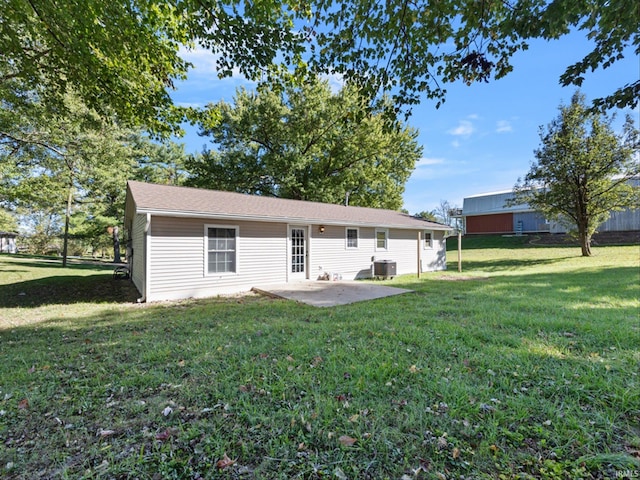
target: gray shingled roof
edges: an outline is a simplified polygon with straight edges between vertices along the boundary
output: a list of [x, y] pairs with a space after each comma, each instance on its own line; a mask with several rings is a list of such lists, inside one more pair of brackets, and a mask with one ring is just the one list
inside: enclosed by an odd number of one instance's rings
[[350, 225], [362, 225], [382, 227], [409, 228], [440, 230], [449, 230], [448, 226], [423, 220], [397, 211], [311, 202], [243, 194], [238, 193], [128, 181], [128, 198], [133, 201], [136, 213], [148, 213], [172, 216], [200, 216], [212, 218], [228, 218], [267, 221], [277, 221]]

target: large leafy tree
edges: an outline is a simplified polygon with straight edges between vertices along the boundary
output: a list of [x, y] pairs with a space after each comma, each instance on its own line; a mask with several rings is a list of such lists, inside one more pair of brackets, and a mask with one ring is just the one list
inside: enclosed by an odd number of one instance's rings
[[64, 233], [63, 265], [66, 265], [66, 258], [68, 239], [73, 227], [71, 220], [74, 213], [79, 213], [85, 218], [93, 220], [92, 225], [100, 229], [118, 223], [121, 209], [118, 200], [122, 195], [122, 187], [133, 170], [133, 155], [127, 141], [130, 131], [120, 128], [113, 120], [106, 120], [85, 105], [75, 95], [67, 94], [64, 100], [64, 113], [53, 117], [46, 105], [37, 101], [14, 102], [11, 107], [17, 121], [12, 124], [6, 116], [0, 116], [0, 201], [20, 208], [47, 213], [45, 218], [63, 217]]
[[562, 223], [579, 239], [583, 256], [591, 256], [591, 238], [601, 223], [606, 221], [612, 211], [637, 206], [640, 199], [639, 189], [632, 186], [629, 180], [640, 175], [640, 165], [638, 161], [639, 133], [630, 117], [626, 118], [622, 134], [616, 134], [611, 127], [612, 118], [589, 111], [582, 94], [576, 93], [572, 98], [570, 105], [561, 105], [559, 116], [540, 132], [541, 146], [535, 152], [535, 159], [529, 172], [515, 187], [515, 203], [527, 202], [546, 216]]
[[[362, 85], [367, 92], [393, 88], [397, 100], [403, 103], [417, 103], [422, 95], [443, 100], [446, 92], [444, 83], [459, 80], [468, 83], [502, 77], [512, 70], [510, 59], [514, 53], [527, 48], [527, 41], [537, 38], [554, 40], [574, 30], [583, 31], [593, 43], [593, 49], [583, 59], [568, 67], [559, 80], [564, 85], [580, 85], [588, 72], [609, 66], [623, 58], [627, 48], [633, 46], [636, 55], [640, 54], [639, 19], [637, 5], [628, 0], [596, 1], [554, 0], [477, 1], [471, 0], [417, 1], [401, 0], [392, 2], [319, 0], [311, 3], [313, 23], [307, 30], [316, 43], [312, 63], [320, 69], [329, 67]], [[604, 108], [636, 105], [640, 94], [640, 82], [636, 75], [629, 78], [629, 84], [615, 86], [614, 92], [594, 101], [596, 106]]]
[[[168, 90], [187, 73], [188, 65], [180, 56], [180, 47], [201, 45], [217, 55], [219, 75], [231, 75], [235, 68], [252, 79], [291, 69], [341, 73], [371, 97], [392, 89], [398, 104], [414, 104], [424, 95], [442, 100], [446, 92], [443, 82], [459, 80], [469, 83], [506, 75], [511, 70], [510, 57], [532, 38], [556, 39], [572, 30], [582, 30], [593, 42], [594, 48], [585, 58], [567, 68], [560, 82], [579, 85], [590, 70], [607, 67], [621, 58], [630, 45], [639, 55], [638, 10], [632, 1], [518, 0], [507, 2], [500, 0], [444, 0], [439, 2], [334, 0], [264, 0], [257, 2], [198, 0], [0, 0], [0, 100], [20, 92], [37, 92], [51, 108], [64, 106], [63, 98], [71, 85], [85, 104], [101, 113], [117, 113], [119, 120], [141, 123], [158, 132], [166, 132], [177, 125], [183, 114], [173, 106]], [[603, 107], [636, 105], [640, 90], [637, 76], [595, 103]]]
[[417, 132], [397, 121], [391, 121], [385, 113], [365, 109], [365, 102], [355, 89], [346, 87], [336, 94], [332, 93], [327, 82], [312, 79], [299, 87], [288, 87], [283, 90], [262, 88], [254, 92], [239, 89], [232, 105], [223, 102], [207, 107], [219, 113], [221, 119], [213, 126], [203, 126], [202, 134], [211, 136], [219, 150], [206, 152], [186, 163], [192, 175], [188, 182], [198, 186], [286, 198], [396, 209], [401, 208], [404, 186], [421, 154], [421, 148], [416, 141]]
[[14, 214], [4, 208], [0, 208], [0, 232], [17, 232], [18, 228], [18, 223], [16, 218]]
[[132, 145], [134, 149], [134, 156], [136, 167], [133, 176], [134, 179], [147, 182], [160, 184], [181, 185], [185, 182], [187, 175], [185, 168], [185, 163], [187, 159], [187, 155], [184, 149], [184, 144], [167, 141], [160, 143], [152, 141], [148, 136], [139, 133], [132, 138]]
[[153, 0], [1, 0], [2, 20], [0, 24], [0, 96], [17, 91], [27, 92], [38, 91], [45, 103], [53, 108], [64, 108], [64, 98], [70, 86], [87, 106], [102, 114], [117, 114], [120, 121], [141, 124], [158, 133], [164, 133], [175, 127], [184, 112], [174, 107], [168, 92], [177, 80], [184, 78], [189, 66], [181, 57], [179, 49], [199, 43], [219, 56], [220, 75], [230, 75], [233, 67], [239, 66], [245, 75], [256, 76], [260, 69], [270, 65], [278, 52], [287, 52], [282, 59], [288, 63], [295, 63], [296, 54], [301, 48], [284, 3], [279, 1], [250, 3], [222, 2], [207, 0], [174, 0], [158, 2]]

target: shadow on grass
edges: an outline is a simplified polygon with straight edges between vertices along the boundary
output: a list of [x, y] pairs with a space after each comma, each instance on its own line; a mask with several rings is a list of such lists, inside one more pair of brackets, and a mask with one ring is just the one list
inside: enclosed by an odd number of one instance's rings
[[[14, 267], [22, 263], [30, 268], [62, 268], [62, 257], [57, 257], [35, 256], [30, 255], [0, 254], [0, 265]], [[118, 264], [85, 258], [68, 257], [67, 262], [68, 268], [84, 270], [93, 269], [114, 269]], [[8, 270], [3, 268], [3, 272], [23, 272], [27, 270]]]
[[[567, 256], [539, 259], [492, 259], [484, 261], [463, 261], [463, 270], [472, 271], [489, 271], [493, 272], [504, 271], [510, 271], [543, 265], [551, 265], [562, 262], [568, 259], [577, 257], [574, 255], [568, 255]], [[454, 272], [457, 268], [457, 261], [450, 260], [447, 267]]]
[[0, 290], [0, 308], [30, 308], [48, 305], [59, 305], [79, 303], [126, 303], [135, 302], [138, 296], [138, 292], [130, 281], [113, 279], [112, 274], [105, 272], [104, 274], [86, 275], [63, 275], [52, 277], [47, 277], [4, 285]]

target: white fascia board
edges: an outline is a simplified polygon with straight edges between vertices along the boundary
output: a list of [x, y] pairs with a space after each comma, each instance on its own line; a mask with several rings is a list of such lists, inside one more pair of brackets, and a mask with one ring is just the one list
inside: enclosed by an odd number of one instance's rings
[[154, 216], [159, 216], [185, 218], [195, 218], [210, 219], [232, 221], [250, 221], [270, 223], [275, 223], [318, 224], [344, 226], [346, 225], [388, 228], [412, 230], [437, 230], [446, 231], [452, 228], [448, 226], [432, 225], [418, 225], [412, 226], [392, 224], [383, 224], [364, 222], [347, 222], [335, 220], [305, 218], [299, 217], [270, 217], [247, 215], [214, 214], [210, 213], [160, 210], [146, 209], [142, 208], [135, 211], [140, 214], [148, 214]]

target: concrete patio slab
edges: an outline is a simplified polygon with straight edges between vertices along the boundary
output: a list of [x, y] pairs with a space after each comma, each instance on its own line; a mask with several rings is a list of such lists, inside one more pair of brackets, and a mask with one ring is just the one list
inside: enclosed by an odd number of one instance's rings
[[254, 292], [272, 297], [293, 300], [318, 307], [328, 307], [348, 304], [412, 292], [411, 290], [354, 281], [307, 281], [276, 285], [263, 286], [251, 288]]

